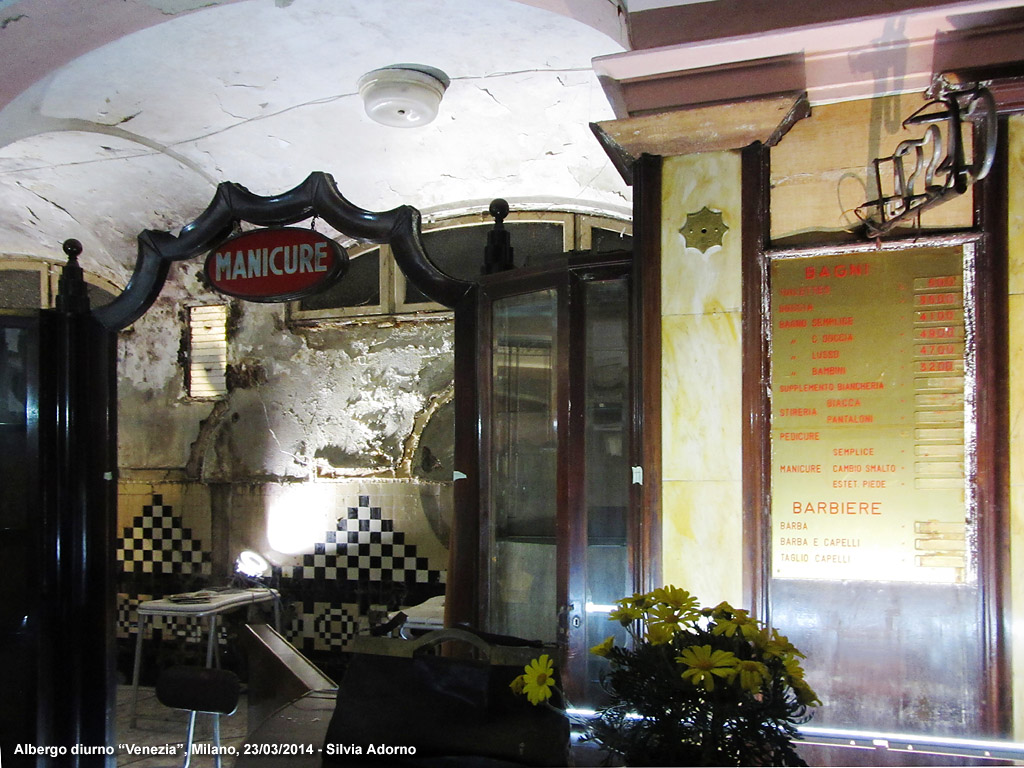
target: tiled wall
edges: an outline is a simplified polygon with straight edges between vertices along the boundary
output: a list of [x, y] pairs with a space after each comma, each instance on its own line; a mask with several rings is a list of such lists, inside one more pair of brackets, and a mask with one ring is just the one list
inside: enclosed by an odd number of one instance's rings
[[[248, 484], [212, 492], [202, 484], [163, 481], [141, 482], [122, 482], [119, 516], [117, 557], [119, 570], [118, 629], [121, 674], [130, 674], [138, 602], [180, 592], [227, 584], [232, 577], [233, 560], [242, 549], [257, 549], [272, 563], [272, 573], [263, 580], [281, 592], [282, 631], [295, 646], [326, 668], [330, 668], [355, 634], [364, 632], [398, 608], [413, 605], [444, 592], [447, 562], [447, 512], [451, 508], [449, 487], [444, 484], [389, 480], [365, 480], [316, 483], [313, 495], [304, 484]], [[146, 626], [144, 676], [186, 654], [198, 658], [205, 648], [195, 627], [186, 620], [159, 619]], [[244, 619], [244, 615], [224, 622], [223, 648]], [[272, 621], [267, 607], [255, 620]]]

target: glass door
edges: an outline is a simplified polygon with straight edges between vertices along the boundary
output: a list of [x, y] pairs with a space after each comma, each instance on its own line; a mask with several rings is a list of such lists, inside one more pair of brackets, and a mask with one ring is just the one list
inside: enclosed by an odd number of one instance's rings
[[484, 627], [487, 631], [541, 641], [557, 647], [565, 690], [572, 705], [586, 708], [600, 702], [600, 681], [604, 660], [589, 653], [589, 648], [623, 629], [607, 618], [616, 600], [635, 591], [630, 544], [630, 296], [628, 262], [591, 265], [578, 258], [555, 269], [488, 282], [481, 308], [481, 359], [478, 371], [481, 394], [482, 457], [480, 559]]
[[492, 306], [490, 455], [489, 460], [489, 506], [492, 521], [488, 531], [489, 573], [488, 630], [555, 644], [557, 637], [558, 592], [556, 574], [558, 471], [558, 400], [556, 366], [558, 355], [558, 294], [553, 288], [497, 299]]
[[5, 565], [5, 576], [0, 582], [0, 651], [7, 663], [0, 666], [0, 689], [6, 693], [0, 705], [0, 752], [12, 754], [14, 735], [38, 735], [36, 717], [38, 698], [38, 596], [40, 592], [39, 556], [38, 429], [38, 319], [0, 314], [0, 558]]
[[613, 634], [619, 646], [627, 643], [626, 631], [619, 623], [607, 620], [616, 600], [634, 593], [629, 544], [630, 439], [629, 286], [625, 275], [614, 278], [582, 282], [583, 362], [580, 380], [583, 406], [582, 455], [583, 482], [576, 499], [579, 529], [586, 532], [579, 629], [570, 639], [571, 657], [576, 657], [584, 680], [576, 690], [581, 702], [591, 706], [602, 699], [600, 679], [607, 666], [606, 659], [589, 653], [589, 649]]

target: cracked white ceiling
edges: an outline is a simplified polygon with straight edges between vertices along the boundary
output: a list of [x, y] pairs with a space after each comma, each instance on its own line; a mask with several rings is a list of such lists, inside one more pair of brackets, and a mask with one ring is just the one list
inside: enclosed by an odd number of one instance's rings
[[[61, 61], [63, 48], [39, 59], [36, 82], [19, 93], [0, 93], [0, 254], [59, 259], [62, 240], [75, 236], [85, 244], [84, 266], [123, 287], [134, 263], [136, 234], [147, 228], [176, 231], [206, 208], [219, 181], [235, 181], [260, 194], [283, 193], [316, 169], [332, 173], [342, 193], [356, 205], [377, 211], [408, 203], [425, 211], [455, 205], [484, 207], [494, 196], [522, 202], [544, 199], [582, 208], [629, 212], [629, 192], [590, 133], [588, 123], [613, 116], [590, 66], [594, 57], [624, 50], [611, 37], [568, 17], [512, 0], [243, 0], [192, 10], [202, 4], [185, 0], [97, 0], [87, 15], [79, 0], [0, 0], [0, 72], [25, 67], [32, 35], [47, 31], [46, 45], [74, 45], [75, 25], [106, 25], [97, 39], [112, 39], [48, 72], [45, 61]], [[442, 68], [453, 80], [434, 124], [416, 129], [389, 128], [372, 123], [363, 112], [355, 81], [368, 70], [404, 61]], [[154, 24], [148, 16], [161, 10], [166, 20]], [[20, 69], [13, 82], [32, 80]]]

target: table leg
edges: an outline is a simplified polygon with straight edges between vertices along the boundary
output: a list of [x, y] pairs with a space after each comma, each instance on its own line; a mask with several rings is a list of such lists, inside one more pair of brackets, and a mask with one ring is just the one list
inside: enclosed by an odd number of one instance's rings
[[137, 620], [137, 635], [135, 653], [133, 667], [132, 692], [132, 701], [130, 715], [130, 728], [136, 728], [137, 716], [138, 688], [141, 666], [141, 657], [144, 629], [144, 616], [140, 614]]
[[217, 614], [211, 614], [209, 618], [209, 632], [206, 665], [208, 668], [213, 666], [214, 656], [214, 651], [217, 640]]
[[215, 764], [216, 768], [222, 768], [221, 748], [220, 727], [220, 715], [216, 713], [213, 714], [213, 739], [215, 747]]

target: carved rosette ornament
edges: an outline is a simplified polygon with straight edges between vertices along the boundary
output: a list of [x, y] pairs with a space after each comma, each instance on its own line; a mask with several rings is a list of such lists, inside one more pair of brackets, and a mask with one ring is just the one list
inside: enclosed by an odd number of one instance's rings
[[712, 211], [705, 205], [700, 211], [688, 214], [685, 223], [678, 231], [683, 235], [687, 247], [695, 249], [703, 253], [713, 246], [721, 246], [725, 232], [730, 228], [724, 223], [721, 211]]

